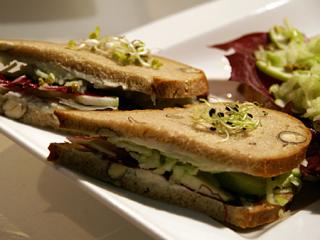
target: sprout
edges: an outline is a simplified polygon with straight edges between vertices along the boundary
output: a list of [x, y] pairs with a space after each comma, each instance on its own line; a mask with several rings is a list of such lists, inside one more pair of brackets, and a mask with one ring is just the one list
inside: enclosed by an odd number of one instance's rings
[[46, 73], [40, 70], [41, 69], [37, 69], [36, 68], [35, 73], [38, 77], [38, 81], [40, 86], [45, 85], [45, 84], [48, 85], [53, 85], [51, 84], [55, 83], [56, 79], [54, 74], [52, 73]]
[[192, 116], [195, 124], [199, 124], [208, 127], [212, 131], [226, 136], [224, 140], [228, 139], [230, 135], [236, 134], [238, 133], [252, 131], [260, 125], [260, 120], [254, 118], [253, 112], [256, 108], [256, 104], [247, 102], [243, 103], [235, 102], [229, 102], [224, 104], [225, 109], [214, 108], [214, 106], [205, 100], [200, 100], [208, 106], [202, 111], [196, 113]]
[[35, 69], [35, 74], [38, 78], [38, 82], [41, 87], [60, 86], [64, 86], [68, 88], [71, 92], [84, 94], [87, 88], [86, 84], [83, 80], [79, 79], [67, 79], [69, 80], [59, 78], [58, 80], [54, 74], [50, 72], [50, 73], [45, 72], [39, 69]]
[[134, 40], [130, 42], [126, 37], [122, 36], [115, 36], [109, 35], [105, 36], [101, 36], [101, 32], [99, 27], [96, 27], [95, 31], [89, 34], [88, 38], [84, 40], [78, 42], [74, 40], [70, 40], [67, 45], [67, 48], [77, 50], [84, 49], [106, 57], [111, 59], [115, 61], [121, 65], [136, 65], [145, 67], [149, 68], [158, 69], [163, 65], [159, 60], [152, 57], [151, 54], [151, 50], [145, 47], [145, 43], [140, 40]]

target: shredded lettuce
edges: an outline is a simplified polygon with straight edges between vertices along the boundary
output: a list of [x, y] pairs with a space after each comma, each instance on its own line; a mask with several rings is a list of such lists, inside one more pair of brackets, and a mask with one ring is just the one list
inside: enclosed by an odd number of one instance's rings
[[295, 168], [289, 173], [281, 175], [277, 177], [272, 178], [268, 178], [267, 181], [266, 191], [267, 201], [272, 204], [283, 206], [285, 205], [290, 201], [291, 197], [288, 193], [292, 193], [296, 190], [295, 189], [299, 190], [301, 187], [302, 182], [300, 178], [301, 176], [299, 168]]
[[152, 171], [157, 174], [162, 175], [166, 173], [170, 173], [170, 181], [177, 182], [188, 179], [193, 179], [189, 176], [197, 176], [204, 175], [217, 181], [218, 185], [224, 187], [222, 191], [225, 193], [237, 193], [241, 196], [247, 196], [266, 197], [266, 200], [271, 204], [284, 206], [290, 201], [294, 192], [301, 188], [300, 172], [298, 168], [293, 169], [292, 171], [273, 178], [266, 178], [253, 176], [241, 173], [231, 172], [233, 173], [213, 173], [200, 170], [195, 166], [181, 161], [180, 159], [169, 157], [166, 153], [127, 141], [119, 140], [116, 138], [108, 138], [109, 141], [118, 147], [126, 149], [129, 153], [131, 157], [137, 160], [140, 168], [147, 169]]
[[269, 36], [271, 40], [276, 46], [277, 48], [282, 49], [286, 49], [288, 45], [292, 44], [293, 43], [302, 43], [306, 40], [305, 39], [302, 33], [297, 29], [290, 25], [288, 21], [286, 19], [284, 22], [284, 26], [281, 26], [277, 25], [271, 28], [269, 32]]
[[287, 22], [282, 26], [274, 26], [269, 32], [271, 43], [267, 48], [262, 48], [255, 52], [255, 56], [257, 60], [256, 65], [261, 71], [268, 75], [283, 82], [271, 86], [269, 90], [275, 98], [275, 103], [281, 107], [283, 107], [290, 102], [292, 105], [292, 111], [299, 114], [303, 117], [315, 120], [320, 118], [320, 35], [311, 39], [307, 39], [300, 31], [293, 27]]
[[176, 165], [177, 161], [176, 159], [168, 157], [161, 155], [160, 164], [155, 170], [153, 170], [154, 173], [162, 175], [163, 174], [167, 172], [171, 172], [174, 166]]

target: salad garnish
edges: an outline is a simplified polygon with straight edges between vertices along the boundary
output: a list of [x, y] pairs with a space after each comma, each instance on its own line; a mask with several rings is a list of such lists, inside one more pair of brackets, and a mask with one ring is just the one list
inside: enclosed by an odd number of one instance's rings
[[301, 172], [304, 177], [320, 176], [320, 102], [320, 36], [309, 38], [297, 29], [285, 21], [283, 26], [274, 26], [267, 32], [259, 32], [247, 34], [239, 38], [225, 43], [212, 45], [213, 47], [225, 50], [234, 49], [234, 53], [230, 55], [226, 55], [230, 63], [232, 70], [230, 80], [243, 83], [242, 89], [249, 90], [250, 96], [246, 95], [249, 100], [258, 100], [265, 106], [278, 109], [296, 116], [300, 116], [305, 123], [312, 131], [313, 135], [313, 139], [308, 149], [307, 156], [308, 166], [300, 166]]
[[[320, 118], [320, 35], [309, 39], [297, 29], [285, 21], [283, 26], [273, 26], [267, 34], [261, 33], [250, 34], [231, 42], [213, 46], [224, 49], [234, 48], [236, 52], [228, 57], [232, 66], [232, 75], [231, 80], [245, 82], [267, 98], [273, 96], [273, 102], [281, 108], [285, 108], [290, 104], [290, 112], [317, 122]], [[252, 42], [251, 46], [248, 46], [248, 42]], [[265, 90], [270, 90], [268, 94]]]
[[101, 36], [101, 31], [99, 27], [96, 27], [95, 31], [89, 34], [87, 39], [78, 41], [70, 40], [67, 45], [67, 48], [72, 49], [79, 50], [84, 49], [106, 57], [111, 59], [121, 65], [136, 65], [145, 67], [149, 68], [158, 69], [162, 66], [162, 63], [151, 55], [151, 50], [146, 47], [144, 42], [140, 40], [136, 40], [130, 41], [124, 36], [119, 36], [109, 35]]
[[254, 53], [257, 60], [256, 64], [260, 71], [279, 80], [280, 82], [272, 85], [269, 90], [275, 98], [275, 103], [281, 107], [285, 107], [289, 102], [291, 105], [291, 110], [305, 118], [312, 120], [318, 119], [320, 115], [320, 36], [308, 39], [298, 30], [285, 21], [284, 26], [273, 26], [269, 32], [270, 43], [267, 47], [261, 48]]

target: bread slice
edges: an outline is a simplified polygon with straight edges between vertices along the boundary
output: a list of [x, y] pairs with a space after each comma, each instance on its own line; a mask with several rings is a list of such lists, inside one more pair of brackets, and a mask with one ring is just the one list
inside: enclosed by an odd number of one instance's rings
[[[241, 172], [256, 176], [267, 177], [276, 176], [287, 172], [298, 166], [305, 157], [306, 150], [311, 138], [311, 134], [304, 124], [291, 116], [281, 112], [257, 107], [254, 117], [260, 120], [260, 126], [253, 130], [242, 134], [231, 135], [226, 141], [221, 135], [206, 128], [199, 127], [193, 123], [193, 114], [207, 106], [200, 104], [183, 108], [169, 108], [162, 110], [143, 110], [108, 112], [56, 111], [55, 113], [59, 120], [61, 127], [75, 130], [92, 135], [115, 137], [133, 142], [139, 145], [144, 145], [165, 152], [179, 154], [184, 157], [184, 161], [196, 166], [201, 170], [215, 172]], [[225, 103], [216, 103], [211, 106], [218, 110], [225, 108]], [[287, 141], [287, 138], [299, 136], [299, 141]]]
[[[98, 154], [91, 152], [77, 144], [51, 144], [49, 147], [50, 153], [48, 160], [71, 169], [95, 178], [105, 182], [111, 183], [136, 193], [178, 205], [184, 207], [202, 212], [226, 224], [239, 228], [251, 228], [275, 221], [279, 218], [279, 212], [282, 208], [279, 206], [271, 205], [264, 202], [255, 205], [245, 206], [234, 206], [203, 195], [188, 188], [181, 185], [171, 183], [162, 176], [143, 169], [127, 167], [110, 161]], [[117, 175], [111, 174], [110, 168], [121, 167]]]
[[100, 55], [87, 51], [82, 51], [67, 49], [65, 44], [61, 44], [37, 41], [17, 40], [0, 40], [0, 58], [13, 59], [24, 62], [32, 63], [41, 66], [51, 65], [52, 68], [59, 68], [75, 76], [86, 79], [99, 88], [121, 87], [126, 91], [134, 91], [146, 94], [156, 98], [189, 98], [207, 94], [208, 90], [208, 83], [205, 74], [200, 70], [172, 60], [157, 56], [155, 56], [163, 65], [160, 69], [156, 70], [155, 69], [132, 65], [121, 66], [112, 60]]

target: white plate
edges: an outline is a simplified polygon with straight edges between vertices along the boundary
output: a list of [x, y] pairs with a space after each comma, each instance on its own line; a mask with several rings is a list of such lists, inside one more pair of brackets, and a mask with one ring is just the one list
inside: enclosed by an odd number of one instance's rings
[[[286, 17], [296, 26], [308, 35], [313, 35], [320, 31], [318, 27], [320, 2], [316, 0], [264, 0], [256, 1], [252, 0], [232, 1], [227, 0], [209, 3], [156, 22], [135, 30], [126, 35], [130, 38], [137, 38], [146, 40], [147, 44], [161, 50], [162, 55], [174, 58], [204, 69], [209, 79], [227, 79], [230, 70], [223, 59], [221, 52], [209, 48], [206, 46], [228, 40], [253, 31], [266, 31], [272, 24], [280, 23]], [[59, 167], [60, 173], [68, 175], [81, 186], [99, 199], [109, 207], [113, 209], [139, 227], [155, 237], [166, 239], [228, 239], [232, 240], [252, 238], [257, 239], [312, 239], [320, 239], [319, 221], [320, 217], [320, 201], [314, 203], [303, 210], [296, 213], [284, 221], [266, 227], [262, 229], [241, 233], [232, 230], [201, 214], [157, 201], [152, 200], [106, 185], [85, 178]], [[50, 142], [63, 142], [65, 137], [28, 126], [0, 117], [0, 129], [9, 137], [43, 159], [47, 158], [48, 152], [47, 148]], [[217, 91], [229, 91], [223, 88]]]

